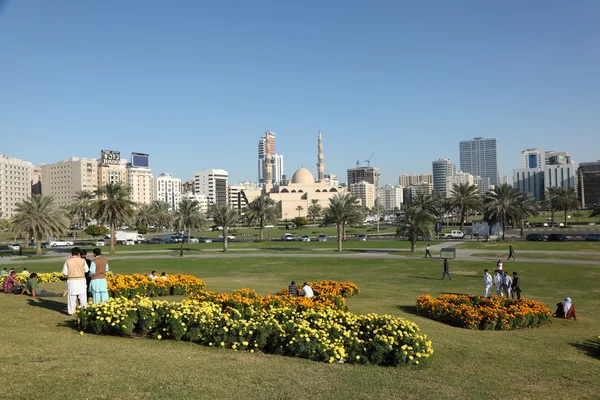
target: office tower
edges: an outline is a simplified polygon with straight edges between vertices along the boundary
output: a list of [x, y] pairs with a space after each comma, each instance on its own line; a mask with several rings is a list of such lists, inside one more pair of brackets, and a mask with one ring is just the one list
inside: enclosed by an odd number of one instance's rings
[[232, 208], [236, 209], [240, 211], [245, 208], [249, 206], [252, 201], [261, 196], [262, 192], [261, 188], [253, 183], [247, 182], [243, 182], [235, 185], [230, 185], [228, 188], [228, 201]]
[[272, 175], [272, 185], [276, 186], [282, 182], [284, 174], [284, 159], [283, 155], [275, 154], [270, 159]]
[[55, 203], [60, 206], [67, 206], [72, 204], [77, 193], [83, 191], [88, 191], [92, 192], [98, 189], [98, 159], [93, 159], [72, 157], [68, 160], [60, 161], [53, 164], [41, 164], [41, 177], [42, 195], [51, 196], [55, 199]]
[[272, 165], [271, 160], [275, 154], [275, 133], [268, 131], [266, 131], [264, 136], [259, 139], [258, 146], [258, 177], [259, 185], [264, 188], [267, 183], [271, 184], [273, 182]]
[[536, 148], [526, 149], [521, 152], [522, 164], [522, 168], [526, 169], [529, 168], [543, 168], [545, 163], [544, 153]]
[[14, 215], [15, 205], [31, 197], [32, 191], [33, 165], [29, 162], [14, 158], [10, 158], [0, 153], [0, 211], [2, 219], [9, 219]]
[[347, 186], [350, 188], [351, 185], [364, 181], [368, 183], [373, 184], [377, 190], [380, 186], [380, 169], [373, 167], [358, 167], [356, 168], [352, 168], [347, 170]]
[[126, 179], [125, 183], [130, 187], [130, 193], [129, 197], [132, 202], [139, 204], [150, 204], [153, 199], [154, 181], [149, 164], [149, 155], [142, 153], [132, 153], [131, 158], [131, 162], [126, 164]]
[[169, 211], [174, 211], [178, 209], [178, 206], [182, 198], [182, 184], [181, 180], [177, 178], [173, 178], [171, 174], [167, 173], [161, 173], [154, 181], [154, 185], [153, 196], [154, 200], [161, 201], [169, 204]]
[[[471, 140], [461, 141], [459, 145], [460, 159], [460, 170], [466, 173], [469, 173], [474, 176], [479, 176], [483, 178], [489, 178], [490, 185], [498, 185], [498, 164], [497, 139], [493, 138], [488, 138], [478, 137]], [[489, 189], [485, 188], [486, 192]]]
[[211, 169], [207, 170], [196, 172], [194, 179], [195, 182], [194, 187], [194, 194], [204, 195], [207, 197], [209, 205], [219, 204], [220, 205], [228, 203], [228, 173], [226, 170], [218, 169]]
[[432, 162], [433, 182], [433, 191], [443, 197], [447, 196], [446, 195], [448, 178], [456, 173], [456, 166], [451, 160], [442, 158]]
[[595, 205], [600, 205], [600, 161], [594, 162], [584, 162], [579, 164], [578, 173], [578, 189], [580, 201], [582, 207], [591, 207]]
[[533, 195], [536, 201], [539, 201], [543, 200], [544, 194], [544, 170], [540, 168], [522, 168], [513, 170], [513, 186], [520, 191], [525, 193], [529, 193]]

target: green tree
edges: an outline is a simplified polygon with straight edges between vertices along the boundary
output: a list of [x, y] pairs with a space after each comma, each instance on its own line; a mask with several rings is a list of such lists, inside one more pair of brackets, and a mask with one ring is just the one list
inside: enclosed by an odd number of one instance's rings
[[175, 214], [175, 219], [174, 224], [177, 231], [187, 230], [188, 238], [188, 243], [191, 236], [191, 229], [202, 229], [207, 225], [207, 221], [200, 209], [198, 200], [182, 199], [178, 205], [178, 209]]
[[250, 203], [245, 213], [249, 223], [252, 225], [259, 224], [259, 239], [263, 241], [264, 235], [264, 226], [267, 224], [273, 224], [277, 223], [280, 214], [279, 207], [276, 201], [268, 196], [263, 194]]
[[502, 240], [505, 240], [506, 230], [506, 226], [514, 226], [520, 221], [520, 213], [518, 205], [520, 192], [516, 189], [508, 184], [502, 184], [497, 186], [486, 194], [484, 198], [484, 220], [492, 225], [499, 223], [502, 228]]
[[556, 190], [553, 196], [554, 198], [554, 205], [556, 206], [556, 210], [559, 211], [559, 210], [564, 212], [564, 226], [567, 227], [567, 215], [568, 211], [578, 210], [579, 206], [579, 202], [577, 194], [573, 188], [569, 187], [555, 187]]
[[117, 227], [128, 224], [135, 219], [136, 215], [133, 202], [129, 198], [131, 188], [121, 183], [109, 183], [98, 188], [96, 192], [98, 198], [93, 202], [92, 209], [94, 217], [101, 223], [108, 225], [110, 230], [110, 254], [114, 253], [115, 249], [116, 235], [116, 231]]
[[93, 237], [104, 236], [109, 233], [109, 230], [105, 227], [101, 225], [90, 225], [85, 229], [85, 233]]
[[[154, 211], [151, 205], [146, 204], [142, 204], [137, 207], [137, 214], [135, 220], [135, 225], [139, 227], [144, 227], [148, 230], [148, 226], [157, 225], [157, 215]], [[138, 230], [139, 233], [143, 234], [141, 231], [140, 233], [138, 228]]]
[[92, 192], [87, 190], [77, 191], [74, 197], [74, 202], [67, 208], [71, 216], [76, 217], [81, 224], [82, 231], [85, 231], [86, 225], [91, 214], [92, 204], [95, 194]]
[[423, 237], [432, 235], [433, 230], [433, 226], [435, 222], [435, 216], [428, 210], [415, 205], [411, 205], [405, 209], [404, 214], [398, 218], [397, 222], [398, 224], [396, 235], [398, 237], [406, 236], [411, 243], [411, 252], [415, 251], [417, 241], [419, 236]]
[[450, 198], [448, 200], [448, 206], [453, 209], [459, 210], [460, 214], [460, 231], [464, 230], [465, 219], [469, 211], [470, 210], [479, 211], [482, 209], [482, 205], [478, 191], [477, 186], [466, 183], [462, 183], [458, 184], [454, 184], [452, 189]]
[[292, 221], [296, 226], [298, 228], [308, 225], [309, 221], [304, 217], [295, 217]]
[[36, 255], [41, 257], [42, 253], [41, 241], [44, 235], [58, 236], [62, 235], [66, 232], [69, 222], [69, 218], [66, 212], [56, 204], [51, 196], [34, 195], [29, 198], [16, 204], [15, 209], [15, 214], [12, 219], [11, 224], [12, 231], [16, 235], [20, 235], [24, 234], [33, 237], [36, 243]]
[[349, 192], [344, 194], [337, 194], [330, 199], [328, 208], [325, 209], [324, 214], [324, 219], [322, 225], [336, 225], [337, 231], [337, 236], [338, 252], [342, 252], [342, 240], [345, 235], [345, 227], [348, 225], [356, 225], [362, 223], [364, 220], [364, 215], [361, 211], [361, 207], [357, 203], [357, 198]]
[[173, 222], [173, 213], [169, 209], [170, 207], [168, 203], [163, 201], [152, 201], [150, 209], [151, 207], [152, 212], [155, 217], [155, 223], [153, 224], [161, 228], [169, 228]]
[[555, 220], [555, 212], [560, 210], [558, 191], [559, 187], [549, 187], [544, 194], [544, 199], [542, 204], [546, 209], [551, 211], [551, 219], [553, 223]]
[[525, 236], [525, 220], [530, 217], [534, 217], [538, 215], [539, 211], [538, 206], [532, 194], [528, 193], [520, 193], [517, 199], [516, 205], [520, 224], [520, 236], [523, 237]]
[[210, 210], [210, 214], [213, 219], [215, 225], [223, 227], [223, 252], [226, 252], [228, 249], [228, 234], [229, 228], [235, 225], [239, 221], [240, 217], [237, 211], [226, 204], [220, 204], [222, 205], [214, 204]]
[[426, 210], [432, 214], [436, 217], [441, 217], [444, 212], [446, 208], [442, 199], [438, 194], [429, 194], [420, 192], [412, 199], [411, 205]]
[[317, 199], [312, 199], [311, 202], [310, 206], [308, 208], [307, 213], [308, 218], [312, 220], [315, 220], [321, 217], [322, 213], [322, 208]]
[[298, 211], [298, 215], [300, 218], [301, 213], [304, 209], [301, 205], [299, 205], [296, 207], [296, 211]]
[[143, 225], [140, 225], [136, 227], [138, 233], [142, 235], [144, 235], [148, 233], [149, 231], [148, 227], [147, 227]]
[[591, 209], [589, 214], [588, 217], [591, 218], [598, 216], [600, 216], [600, 205], [596, 205]]

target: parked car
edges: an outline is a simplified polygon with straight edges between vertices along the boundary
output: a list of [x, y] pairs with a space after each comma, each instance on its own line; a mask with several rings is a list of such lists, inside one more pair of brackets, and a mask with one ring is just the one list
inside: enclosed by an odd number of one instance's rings
[[125, 245], [129, 246], [131, 245], [135, 245], [135, 241], [133, 239], [129, 239], [125, 241]]
[[[32, 241], [30, 243], [29, 241], [28, 247], [36, 248], [36, 242]], [[48, 248], [48, 242], [42, 242], [41, 244], [41, 248]]]
[[311, 240], [309, 236], [307, 235], [303, 235], [300, 237], [300, 241], [305, 242], [310, 242]]
[[460, 239], [464, 238], [465, 234], [462, 231], [458, 230], [453, 230], [449, 233], [445, 234], [445, 238], [448, 239]]
[[170, 237], [170, 243], [182, 243], [183, 239], [183, 237], [182, 236], [178, 234], [175, 234]]
[[9, 250], [19, 250], [21, 247], [22, 246], [18, 243], [13, 243], [15, 244], [11, 244], [8, 246]]
[[599, 241], [600, 243], [600, 234], [589, 234], [585, 236], [585, 240], [588, 241]]
[[328, 240], [327, 236], [323, 234], [319, 234], [317, 238], [317, 239], [319, 242], [323, 242]]
[[284, 233], [282, 236], [282, 240], [285, 241], [294, 241], [295, 239], [293, 234], [289, 233]]
[[529, 241], [547, 241], [547, 237], [545, 235], [539, 234], [532, 234], [534, 233], [526, 235], [526, 240]]
[[364, 234], [360, 234], [356, 236], [356, 240], [361, 241], [365, 241], [367, 240], [367, 236]]
[[150, 242], [152, 244], [162, 244], [164, 243], [164, 239], [163, 238], [155, 237], [156, 238], [152, 238]]
[[196, 238], [192, 236], [188, 239], [187, 237], [183, 239], [184, 244], [185, 243], [189, 243], [192, 244], [199, 243], [199, 240]]
[[552, 227], [564, 227], [564, 223], [560, 222], [553, 222], [552, 225]]
[[564, 242], [569, 241], [569, 237], [563, 234], [551, 234], [547, 237], [547, 241], [555, 241]]
[[212, 243], [212, 239], [208, 238], [209, 237], [201, 236], [203, 237], [199, 237], [198, 240], [201, 243]]
[[265, 225], [264, 228], [274, 228], [274, 225]]
[[106, 245], [106, 241], [103, 239], [98, 239], [96, 242], [96, 246], [104, 246]]
[[[227, 239], [230, 240], [235, 240], [235, 236], [233, 235], [229, 235], [231, 234], [227, 235]], [[219, 238], [219, 239], [223, 240], [224, 239], [224, 235], [220, 235]]]
[[50, 243], [50, 247], [69, 246], [73, 246], [73, 242], [71, 241], [51, 241]]

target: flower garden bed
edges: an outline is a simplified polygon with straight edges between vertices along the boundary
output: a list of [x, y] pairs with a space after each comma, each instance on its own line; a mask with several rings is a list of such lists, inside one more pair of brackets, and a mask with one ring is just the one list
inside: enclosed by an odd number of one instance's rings
[[489, 298], [471, 295], [464, 295], [442, 294], [435, 299], [428, 295], [422, 295], [417, 298], [417, 314], [454, 326], [478, 330], [509, 330], [528, 327], [535, 327], [549, 322], [551, 315], [551, 311], [541, 303], [527, 299], [515, 300], [496, 296]]
[[160, 277], [153, 280], [142, 274], [134, 274], [132, 275], [116, 275], [107, 277], [107, 287], [111, 297], [119, 297], [132, 298], [137, 296], [150, 297], [177, 295], [192, 295], [202, 293], [205, 287], [205, 282], [193, 276], [180, 274], [169, 275], [166, 280]]
[[[67, 278], [60, 272], [54, 272], [50, 273], [37, 273], [38, 277], [38, 283], [53, 283], [57, 282], [66, 281]], [[30, 274], [21, 272], [16, 274], [16, 280], [22, 284], [26, 284], [28, 278], [29, 278]], [[9, 275], [7, 274], [0, 277], [0, 286], [3, 285], [4, 281]]]

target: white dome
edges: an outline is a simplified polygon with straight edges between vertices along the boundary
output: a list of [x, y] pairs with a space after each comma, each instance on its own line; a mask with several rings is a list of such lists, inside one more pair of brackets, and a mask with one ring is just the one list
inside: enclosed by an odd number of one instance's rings
[[304, 168], [300, 168], [293, 175], [291, 183], [294, 184], [313, 184], [315, 183], [314, 178], [311, 172], [308, 170]]

